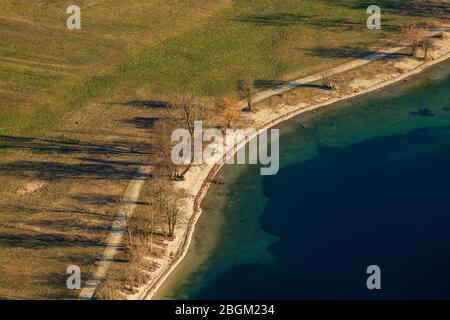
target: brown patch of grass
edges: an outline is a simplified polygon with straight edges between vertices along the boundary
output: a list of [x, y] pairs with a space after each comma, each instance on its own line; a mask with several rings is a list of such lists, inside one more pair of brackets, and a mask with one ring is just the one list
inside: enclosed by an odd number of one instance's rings
[[[77, 298], [78, 292], [65, 289], [66, 269], [71, 264], [80, 265], [84, 282], [88, 278], [95, 261], [103, 251], [110, 227], [118, 208], [115, 199], [123, 194], [131, 176], [141, 163], [154, 161], [153, 140], [158, 133], [152, 130], [154, 122], [163, 115], [165, 104], [174, 90], [202, 89], [211, 100], [233, 94], [235, 81], [248, 74], [271, 80], [275, 74], [284, 80], [333, 66], [351, 58], [352, 50], [345, 49], [363, 40], [362, 49], [379, 35], [369, 38], [367, 31], [349, 28], [338, 21], [328, 28], [321, 25], [322, 21], [303, 19], [300, 13], [310, 10], [314, 13], [331, 12], [329, 3], [308, 0], [308, 7], [299, 6], [299, 1], [276, 1], [268, 8], [265, 1], [194, 0], [173, 2], [164, 0], [115, 2], [79, 1], [83, 11], [82, 32], [70, 32], [64, 29], [66, 2], [38, 0], [32, 3], [10, 2], [3, 4], [0, 22], [0, 39], [4, 40], [0, 49], [0, 199], [0, 296], [23, 298]], [[317, 89], [306, 87], [269, 100], [276, 107], [282, 98], [291, 103], [304, 99], [313, 99]], [[358, 22], [366, 14], [352, 9], [341, 8], [332, 12]], [[127, 253], [120, 252], [111, 272], [126, 272]], [[165, 251], [161, 237], [157, 235], [154, 255], [159, 258]], [[103, 297], [113, 297], [110, 288], [117, 285], [107, 283]], [[254, 12], [260, 12], [272, 25], [262, 24]], [[284, 12], [293, 8], [299, 14], [285, 17]], [[329, 51], [339, 49], [340, 57], [330, 56]], [[319, 41], [328, 44], [330, 50], [321, 50]], [[282, 25], [285, 18], [290, 22], [288, 26]], [[39, 187], [38, 181], [45, 181], [45, 186]], [[27, 190], [22, 196], [16, 193], [21, 190]], [[301, 32], [285, 32], [286, 28]], [[153, 264], [144, 267], [154, 268]]]

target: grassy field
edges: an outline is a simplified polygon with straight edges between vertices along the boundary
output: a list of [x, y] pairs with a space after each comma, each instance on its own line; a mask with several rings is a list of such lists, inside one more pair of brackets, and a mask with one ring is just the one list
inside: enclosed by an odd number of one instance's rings
[[211, 96], [232, 94], [237, 79], [250, 76], [262, 82], [298, 76], [329, 66], [363, 53], [380, 38], [411, 19], [402, 11], [391, 9], [383, 15], [386, 26], [382, 31], [370, 31], [364, 26], [367, 16], [364, 4], [354, 5], [360, 1], [336, 1], [310, 0], [299, 2], [295, 0], [274, 0], [270, 1], [252, 0], [233, 1], [223, 0], [167, 1], [154, 0], [150, 1], [127, 1], [126, 5], [111, 1], [79, 1], [82, 11], [82, 31], [68, 31], [65, 27], [65, 1], [36, 1], [31, 4], [25, 1], [1, 1], [0, 32], [1, 46], [0, 75], [0, 127], [7, 132], [33, 132], [57, 123], [69, 112], [75, 111], [92, 99], [120, 93], [129, 94], [137, 88], [143, 88], [154, 94], [192, 89]]
[[116, 209], [115, 199], [122, 194], [132, 173], [140, 163], [152, 160], [152, 124], [160, 115], [165, 99], [174, 92], [196, 91], [213, 101], [219, 97], [235, 95], [236, 80], [252, 77], [260, 90], [282, 80], [287, 80], [331, 67], [380, 48], [380, 39], [397, 34], [400, 27], [413, 22], [424, 22], [448, 15], [448, 1], [378, 1], [383, 10], [384, 28], [380, 31], [370, 31], [365, 27], [367, 2], [353, 0], [147, 0], [110, 1], [82, 0], [77, 2], [82, 11], [82, 30], [69, 32], [65, 27], [67, 2], [60, 0], [0, 1], [0, 297], [31, 298], [74, 298], [78, 293], [65, 289], [66, 267], [71, 264], [80, 264], [85, 279], [100, 252]]

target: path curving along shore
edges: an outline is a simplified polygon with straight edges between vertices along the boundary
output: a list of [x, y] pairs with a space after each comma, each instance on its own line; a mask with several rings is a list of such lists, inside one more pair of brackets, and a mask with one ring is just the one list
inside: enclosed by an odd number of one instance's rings
[[[197, 222], [202, 213], [201, 204], [215, 176], [222, 167], [223, 163], [217, 163], [213, 165], [203, 165], [192, 167], [186, 175], [185, 181], [177, 182], [176, 187], [189, 192], [183, 208], [187, 221], [176, 230], [176, 239], [170, 243], [167, 249], [168, 254], [158, 261], [160, 268], [151, 274], [152, 278], [150, 282], [138, 289], [137, 293], [126, 297], [129, 299], [148, 300], [153, 298], [159, 288], [185, 257], [190, 246]], [[350, 93], [329, 98], [310, 104], [300, 103], [296, 105], [284, 105], [275, 112], [270, 110], [258, 110], [249, 115], [248, 120], [252, 120], [259, 132], [250, 138], [253, 138], [262, 131], [267, 130], [276, 125], [300, 114], [333, 104], [339, 101], [365, 94], [393, 84], [415, 75], [432, 66], [442, 62], [450, 58], [450, 39], [444, 38], [437, 43], [436, 47], [430, 54], [432, 60], [422, 61], [405, 57], [389, 63], [394, 63], [396, 72], [380, 72], [379, 76], [369, 79], [355, 79], [353, 83], [357, 89]], [[404, 49], [403, 44], [380, 51], [365, 58], [358, 59], [329, 70], [328, 73], [334, 75], [352, 70], [381, 59]], [[257, 101], [261, 101], [279, 94], [296, 88], [300, 85], [320, 80], [322, 73], [299, 79], [275, 89], [263, 92], [258, 95]], [[240, 141], [235, 145], [226, 146], [225, 157], [231, 157], [242, 147], [246, 144], [248, 140]], [[171, 259], [169, 252], [176, 253]]]

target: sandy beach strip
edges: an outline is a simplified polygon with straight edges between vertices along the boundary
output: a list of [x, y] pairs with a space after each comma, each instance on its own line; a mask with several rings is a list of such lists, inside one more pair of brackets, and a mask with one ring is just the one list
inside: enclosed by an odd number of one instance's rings
[[[176, 189], [183, 189], [188, 192], [188, 196], [184, 199], [184, 203], [181, 208], [184, 212], [184, 220], [177, 230], [175, 239], [168, 243], [167, 252], [165, 256], [157, 260], [160, 266], [156, 271], [150, 273], [151, 281], [145, 285], [137, 289], [137, 293], [127, 296], [127, 299], [148, 300], [152, 298], [165, 280], [176, 268], [186, 255], [190, 246], [197, 222], [202, 213], [201, 204], [215, 176], [223, 165], [221, 162], [214, 165], [203, 165], [193, 166], [187, 173], [184, 181], [175, 183]], [[420, 73], [426, 69], [450, 58], [450, 40], [447, 36], [436, 41], [436, 48], [429, 52], [430, 60], [424, 61], [406, 57], [395, 61], [386, 61], [386, 65], [393, 62], [396, 72], [386, 72], [380, 71], [379, 75], [369, 80], [365, 79], [354, 79], [350, 85], [354, 88], [353, 92], [335, 97], [327, 97], [320, 102], [311, 104], [301, 103], [294, 105], [283, 105], [275, 111], [266, 108], [255, 111], [247, 115], [246, 120], [261, 132], [300, 114], [333, 104], [339, 101], [344, 100], [371, 92], [393, 84]], [[240, 141], [235, 146], [227, 146], [225, 153], [230, 157], [248, 142]], [[360, 68], [376, 60], [372, 58], [368, 61], [367, 57], [350, 62], [356, 68]], [[351, 70], [348, 63], [332, 69], [335, 75], [340, 67], [343, 72]], [[320, 79], [319, 75], [312, 75], [305, 78]], [[291, 83], [303, 83], [302, 78]], [[274, 95], [264, 94], [264, 100]], [[296, 88], [293, 84], [289, 90]], [[399, 50], [390, 49], [395, 53]], [[386, 56], [378, 55], [381, 59]]]

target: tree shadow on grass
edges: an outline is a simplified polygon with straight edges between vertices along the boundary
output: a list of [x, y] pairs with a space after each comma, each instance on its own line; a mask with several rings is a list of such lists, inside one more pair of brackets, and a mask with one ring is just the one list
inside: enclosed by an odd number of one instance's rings
[[169, 108], [171, 104], [169, 102], [160, 100], [148, 100], [142, 99], [140, 100], [133, 100], [122, 102], [110, 102], [107, 104], [115, 105], [119, 105], [128, 106], [147, 109], [164, 109]]
[[122, 196], [117, 195], [113, 195], [93, 194], [84, 193], [82, 194], [70, 197], [78, 202], [83, 203], [88, 205], [105, 206], [116, 204], [121, 197]]
[[290, 83], [287, 81], [280, 80], [262, 79], [258, 79], [254, 81], [254, 84], [255, 88], [260, 89], [267, 89], [274, 88]]
[[65, 236], [52, 234], [38, 233], [40, 234], [32, 233], [27, 233], [15, 232], [14, 234], [2, 232], [0, 230], [0, 246], [4, 248], [8, 247], [11, 248], [42, 249], [50, 247], [55, 248], [72, 247], [76, 246], [81, 247], [104, 247], [108, 244], [106, 242], [88, 239], [80, 236]]
[[1, 164], [0, 167], [0, 174], [5, 175], [33, 179], [38, 178], [50, 181], [55, 180], [71, 179], [78, 180], [92, 179], [93, 180], [128, 180], [132, 177], [139, 179], [147, 179], [148, 174], [136, 172], [136, 168], [125, 166], [114, 166], [106, 164], [65, 164], [56, 162], [44, 161], [18, 161], [13, 163]]
[[98, 143], [94, 142], [70, 139], [45, 139], [26, 137], [19, 137], [3, 135], [0, 135], [0, 150], [29, 150], [35, 153], [50, 154], [74, 154], [97, 155], [145, 155], [149, 154], [149, 144], [140, 142], [132, 142], [128, 140], [117, 140], [110, 142], [104, 142]]
[[[288, 81], [277, 80], [261, 79], [257, 79], [259, 80], [255, 80], [254, 85], [257, 89], [274, 89], [279, 87], [291, 83]], [[310, 88], [315, 89], [324, 90], [328, 91], [333, 89], [329, 87], [330, 86], [310, 83], [312, 84], [302, 84], [296, 85], [296, 88]]]
[[146, 178], [147, 175], [136, 172], [136, 167], [141, 163], [130, 161], [124, 161], [109, 159], [110, 157], [151, 155], [151, 144], [140, 142], [122, 140], [116, 141], [99, 143], [76, 140], [60, 139], [45, 139], [22, 137], [15, 137], [2, 135], [0, 138], [0, 149], [12, 151], [31, 151], [32, 153], [48, 155], [73, 155], [76, 157], [71, 159], [72, 163], [45, 160], [41, 161], [18, 161], [0, 164], [0, 174], [8, 176], [17, 176], [27, 178], [37, 178], [48, 180], [73, 179], [91, 179], [128, 180], [132, 177], [141, 178]]
[[[77, 201], [83, 203], [90, 205], [100, 206], [104, 206], [113, 204], [117, 203], [118, 200], [123, 198], [120, 196], [108, 196], [97, 194], [80, 194], [82, 195], [73, 196], [72, 198]], [[131, 203], [135, 204], [140, 205], [147, 205], [150, 203], [143, 201], [134, 201]]]
[[61, 232], [67, 232], [68, 235], [71, 232], [84, 232], [90, 234], [106, 234], [110, 231], [111, 227], [110, 226], [114, 219], [111, 215], [110, 223], [102, 222], [100, 225], [97, 220], [90, 223], [81, 220], [74, 217], [59, 219], [41, 219], [37, 221], [29, 221], [28, 224], [41, 229], [45, 230], [49, 230]]
[[387, 55], [383, 59], [395, 61], [410, 55], [401, 53], [392, 53], [380, 51], [376, 51], [370, 50], [361, 46], [354, 46], [345, 45], [335, 48], [327, 47], [323, 46], [319, 46], [312, 48], [301, 49], [311, 56], [326, 58], [345, 58], [362, 59], [373, 60], [374, 57], [381, 54]]
[[289, 13], [277, 13], [275, 14], [267, 14], [263, 15], [257, 14], [253, 14], [238, 16], [231, 19], [233, 21], [253, 24], [261, 26], [295, 26], [310, 20], [311, 17], [297, 14]]
[[141, 129], [153, 129], [156, 123], [160, 118], [156, 117], [134, 117], [134, 118], [123, 120], [124, 123], [129, 124], [130, 124], [136, 128]]
[[[307, 16], [289, 13], [279, 13], [275, 14], [267, 14], [263, 15], [257, 14], [252, 14], [235, 17], [231, 19], [232, 21], [250, 24], [263, 27], [289, 27], [306, 25], [323, 29], [339, 29], [340, 32], [344, 31], [348, 31], [356, 29], [367, 29], [366, 19], [358, 21], [347, 19], [325, 19], [321, 16]], [[395, 29], [399, 29], [399, 27], [391, 23], [391, 20], [387, 19], [383, 19], [383, 28], [387, 30]]]
[[26, 214], [29, 216], [35, 214], [49, 213], [58, 214], [84, 215], [94, 217], [96, 218], [109, 219], [113, 221], [114, 217], [113, 215], [106, 213], [88, 210], [84, 208], [71, 206], [70, 207], [58, 208], [36, 207], [20, 205], [0, 205], [0, 212], [5, 213], [15, 213]]
[[[375, 4], [379, 6], [383, 10], [388, 11], [395, 14], [407, 16], [425, 17], [429, 17], [447, 19], [450, 15], [450, 5], [445, 3], [442, 1], [428, 0], [424, 1], [420, 0], [378, 0]], [[369, 6], [374, 4], [373, 1], [363, 0], [364, 1], [344, 0], [333, 0], [331, 4], [338, 6], [343, 6], [355, 10], [359, 9], [362, 10], [366, 10]]]

